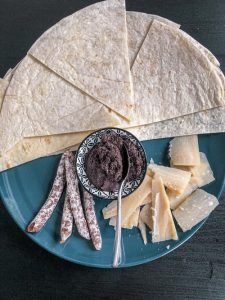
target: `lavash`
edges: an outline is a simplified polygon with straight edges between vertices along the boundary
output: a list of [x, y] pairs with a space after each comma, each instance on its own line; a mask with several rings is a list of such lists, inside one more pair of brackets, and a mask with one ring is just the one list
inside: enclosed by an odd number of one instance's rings
[[127, 119], [131, 117], [133, 103], [132, 88], [129, 65], [127, 39], [125, 0], [108, 0], [102, 2], [96, 3], [83, 9], [64, 19], [48, 30], [36, 41], [29, 51], [30, 54], [46, 66], [69, 82]]
[[[165, 121], [138, 127], [130, 128], [128, 130], [135, 134], [140, 140], [145, 140], [153, 138], [169, 137], [179, 135], [183, 135], [203, 133], [221, 132], [225, 131], [225, 108], [215, 108], [208, 110]], [[67, 148], [80, 142], [89, 132], [84, 132], [80, 133], [75, 133], [50, 136], [46, 137], [26, 138], [18, 143], [12, 150], [7, 152], [4, 156], [0, 158], [0, 171], [20, 164], [30, 160], [57, 152], [61, 149]], [[127, 12], [128, 42], [129, 46], [131, 45], [129, 54], [130, 62], [137, 54], [145, 36], [148, 31], [152, 21], [152, 16], [141, 13], [133, 12]], [[214, 65], [218, 65], [217, 61], [210, 51], [209, 51], [192, 38], [189, 36], [186, 38], [191, 38], [193, 43]], [[223, 75], [219, 69], [215, 67], [216, 71], [223, 81]], [[137, 30], [138, 26], [138, 20], [140, 20], [141, 30], [139, 36]], [[132, 30], [132, 20], [136, 19], [133, 23], [134, 28]], [[136, 32], [132, 37], [131, 32]], [[172, 26], [178, 26], [175, 22]], [[10, 72], [8, 76], [11, 77]], [[185, 32], [184, 35], [188, 35]], [[141, 38], [138, 40], [138, 36]]]

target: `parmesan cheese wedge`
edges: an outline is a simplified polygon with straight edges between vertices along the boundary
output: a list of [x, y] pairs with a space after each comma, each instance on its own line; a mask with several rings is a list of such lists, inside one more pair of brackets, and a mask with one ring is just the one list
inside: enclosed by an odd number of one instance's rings
[[170, 166], [175, 168], [190, 172], [191, 172], [193, 177], [198, 181], [198, 187], [201, 187], [210, 183], [215, 180], [214, 175], [206, 156], [204, 153], [200, 152], [200, 164], [197, 166], [174, 166], [171, 160], [170, 162]]
[[147, 204], [151, 203], [152, 201], [152, 193], [148, 193], [150, 194], [148, 195], [147, 196], [143, 201], [141, 204], [141, 206]]
[[152, 230], [153, 226], [152, 215], [152, 209], [151, 204], [148, 204], [144, 206], [141, 210], [139, 219]]
[[[137, 208], [141, 206], [143, 202], [146, 198], [151, 192], [151, 186], [152, 178], [147, 175], [146, 175], [142, 183], [133, 193], [126, 197], [122, 199], [122, 217], [125, 221]], [[117, 201], [113, 202], [111, 202], [109, 206], [105, 207], [102, 211], [103, 213], [104, 219], [108, 219], [117, 215]]]
[[168, 189], [176, 191], [176, 192], [181, 194], [187, 186], [191, 176], [191, 173], [186, 171], [181, 170], [174, 168], [167, 167], [154, 164], [150, 164], [149, 167], [152, 172], [156, 175], [161, 177], [163, 183]]
[[[109, 203], [106, 207], [102, 209], [102, 211], [104, 219], [107, 219], [117, 215], [117, 200], [113, 200], [113, 201]], [[152, 199], [152, 196], [150, 192], [148, 196], [147, 194], [147, 197], [143, 199], [143, 202], [139, 205], [141, 206], [151, 203]], [[115, 212], [115, 215], [112, 216], [112, 211]], [[122, 206], [123, 204], [123, 198], [122, 200]]]
[[173, 210], [175, 209], [189, 196], [198, 188], [198, 181], [196, 178], [192, 177], [191, 178], [187, 186], [183, 192], [182, 194], [178, 194], [175, 192], [170, 190], [169, 189], [167, 193], [169, 200], [170, 204], [170, 208]]
[[141, 233], [142, 238], [145, 245], [147, 244], [147, 239], [146, 226], [144, 222], [139, 218], [138, 227]]
[[[140, 208], [138, 207], [125, 221], [122, 215], [122, 228], [129, 229], [133, 229], [131, 228], [136, 227], [138, 226], [138, 222], [139, 218]], [[116, 224], [116, 216], [111, 218], [110, 217], [109, 225], [114, 226], [115, 228]]]
[[[104, 219], [108, 219], [117, 215], [117, 200], [114, 200], [107, 205], [107, 206], [102, 209], [102, 211]], [[123, 198], [122, 200], [122, 205], [123, 203]]]
[[169, 153], [173, 165], [184, 166], [196, 166], [200, 164], [200, 157], [199, 150], [198, 139], [197, 135], [193, 135], [191, 136], [187, 136], [177, 137], [170, 141]]
[[162, 179], [159, 177], [155, 177], [152, 181], [152, 205], [153, 213], [152, 217], [153, 221], [152, 240], [153, 243], [168, 240], [170, 239], [177, 240], [178, 238], [175, 226], [172, 215], [170, 209], [170, 207], [169, 200], [165, 191], [165, 190]]
[[209, 163], [205, 154], [200, 152], [200, 165], [198, 166], [192, 167], [191, 170], [193, 176], [198, 182], [198, 186], [201, 187], [210, 183], [215, 180], [214, 175]]
[[216, 197], [200, 189], [197, 189], [194, 193], [187, 198], [177, 209], [173, 211], [173, 214], [177, 222], [181, 228], [184, 232], [191, 229], [194, 226], [207, 217], [215, 208], [219, 203]]
[[198, 184], [198, 187], [201, 187], [205, 185], [210, 183], [215, 180], [212, 169], [211, 168], [205, 153], [201, 152], [200, 153], [200, 165], [196, 166], [174, 166], [172, 162], [170, 162], [171, 167], [173, 167], [177, 169], [182, 169], [180, 170], [191, 172], [193, 177], [197, 180]]
[[184, 171], [191, 172], [191, 171], [193, 167], [191, 166], [181, 166], [173, 165], [172, 161], [170, 159], [170, 167], [173, 168], [179, 169]]

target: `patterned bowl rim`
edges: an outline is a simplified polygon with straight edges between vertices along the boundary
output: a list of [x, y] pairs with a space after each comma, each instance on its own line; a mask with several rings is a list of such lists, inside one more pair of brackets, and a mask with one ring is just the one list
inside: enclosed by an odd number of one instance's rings
[[[126, 195], [126, 197], [132, 194], [142, 183], [146, 175], [147, 171], [147, 159], [145, 150], [143, 146], [137, 137], [128, 131], [127, 130], [116, 127], [108, 127], [100, 129], [94, 131], [84, 138], [84, 139], [80, 144], [76, 152], [76, 156], [75, 160], [76, 164], [75, 168], [76, 170], [76, 174], [80, 183], [85, 190], [90, 193], [94, 196], [105, 200], [113, 200], [117, 199], [117, 196], [113, 197], [101, 196], [96, 195], [94, 191], [93, 193], [91, 187], [89, 191], [84, 185], [81, 179], [79, 174], [77, 165], [78, 155], [79, 154], [81, 149], [86, 141], [88, 139], [93, 135], [103, 131], [103, 132], [109, 130], [118, 130], [124, 132], [124, 133], [129, 136], [127, 137], [132, 136], [133, 139], [135, 139], [138, 145], [142, 150], [144, 158], [144, 165], [142, 173], [142, 177], [141, 177], [137, 186]], [[100, 190], [98, 190], [101, 192], [104, 192]]]

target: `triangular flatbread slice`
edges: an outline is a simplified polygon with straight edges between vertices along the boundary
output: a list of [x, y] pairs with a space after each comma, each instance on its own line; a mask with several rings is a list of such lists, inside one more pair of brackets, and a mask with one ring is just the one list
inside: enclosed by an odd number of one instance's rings
[[[128, 129], [141, 140], [154, 139], [168, 137], [206, 133], [225, 132], [225, 107], [219, 107], [217, 108], [213, 108], [209, 110], [203, 111], [155, 123], [137, 127]], [[129, 47], [129, 54], [131, 65], [133, 64], [133, 60], [137, 55], [148, 31], [152, 22], [152, 20], [152, 15], [136, 12], [127, 12], [128, 43]], [[182, 30], [179, 30], [181, 34], [195, 46], [202, 54], [207, 59], [213, 64], [211, 66], [220, 78], [223, 85], [223, 89], [225, 89], [225, 84], [224, 75], [218, 67], [219, 63], [215, 56], [206, 48]], [[153, 17], [157, 20], [173, 27], [178, 27], [177, 23], [168, 23], [169, 20], [156, 16]]]
[[[129, 11], [126, 14], [127, 23], [128, 43], [130, 65], [131, 68], [146, 36], [149, 30], [153, 20], [156, 20], [176, 28], [180, 28], [180, 25], [172, 21], [157, 15], [148, 14], [139, 12]], [[220, 64], [216, 57], [206, 48], [193, 38], [184, 31], [180, 30], [185, 37], [207, 56], [210, 61], [217, 66], [221, 65]]]
[[135, 108], [134, 110], [136, 114], [135, 119], [138, 125], [143, 125], [168, 119], [219, 106], [224, 104], [224, 92], [222, 83], [215, 68], [207, 58], [180, 30], [162, 23], [154, 20], [138, 54], [132, 68], [133, 85], [134, 89]]
[[129, 58], [130, 64], [130, 68], [132, 68], [133, 64], [140, 49], [148, 32], [152, 22], [155, 19], [161, 22], [169, 25], [173, 27], [178, 28], [180, 27], [180, 25], [165, 18], [155, 15], [137, 12], [129, 11], [126, 14], [127, 29], [128, 41]]
[[[46, 136], [26, 138], [23, 139], [18, 143], [9, 151], [2, 156], [0, 156], [0, 172], [27, 162], [31, 161], [35, 159], [53, 154], [57, 154], [61, 153], [65, 151], [69, 148], [71, 151], [71, 146], [74, 145], [79, 144], [81, 140], [82, 140], [91, 132], [80, 132], [82, 133], [77, 133], [57, 135]], [[74, 150], [78, 147], [76, 147], [72, 150]]]
[[1, 111], [0, 118], [0, 155], [11, 149], [14, 145], [25, 137], [49, 135], [56, 134], [74, 132], [79, 132], [101, 128], [118, 124], [117, 115], [105, 106], [79, 90], [35, 60], [31, 57], [27, 56], [20, 64], [15, 73], [7, 89]]
[[130, 70], [129, 65], [127, 40], [125, 0], [109, 0], [94, 4], [85, 8], [62, 20], [43, 34], [35, 43], [29, 51], [29, 53], [49, 68], [83, 91], [115, 111], [124, 117], [129, 119], [133, 105]]

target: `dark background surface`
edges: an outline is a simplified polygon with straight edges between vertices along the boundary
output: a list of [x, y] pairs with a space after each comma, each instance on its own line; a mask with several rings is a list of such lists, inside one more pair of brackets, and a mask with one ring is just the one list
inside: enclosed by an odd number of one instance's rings
[[[220, 205], [197, 234], [177, 250], [158, 260], [144, 265], [125, 269], [111, 270], [93, 269], [73, 264], [59, 259], [43, 250], [26, 237], [13, 222], [1, 203], [0, 206], [0, 299], [130, 299], [225, 299], [225, 193], [220, 200]], [[0, 0], [0, 76], [4, 75], [7, 70], [17, 64], [25, 55], [30, 46], [45, 30], [64, 17], [96, 1], [84, 0]], [[186, 31], [214, 53], [221, 63], [222, 70], [225, 71], [225, 0], [127, 0], [127, 9], [160, 15], [182, 24], [182, 29]]]

